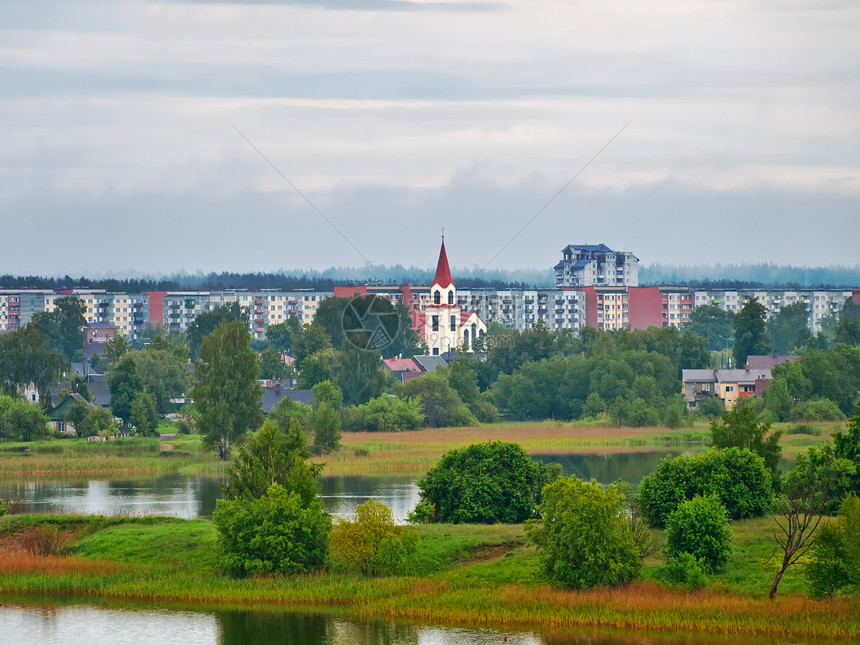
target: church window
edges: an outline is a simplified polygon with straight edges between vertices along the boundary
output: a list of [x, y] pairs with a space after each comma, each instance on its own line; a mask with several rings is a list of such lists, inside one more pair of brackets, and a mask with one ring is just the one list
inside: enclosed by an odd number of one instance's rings
[[449, 290], [448, 293], [448, 302], [449, 306], [454, 304], [454, 294], [453, 290]]
[[456, 323], [456, 316], [451, 314], [450, 319], [450, 331], [456, 331], [457, 328]]
[[434, 304], [438, 305], [439, 304], [441, 303], [441, 295], [439, 290], [435, 290], [434, 293]]
[[439, 330], [439, 316], [437, 315], [433, 315], [432, 318], [432, 331], [434, 332], [438, 332]]

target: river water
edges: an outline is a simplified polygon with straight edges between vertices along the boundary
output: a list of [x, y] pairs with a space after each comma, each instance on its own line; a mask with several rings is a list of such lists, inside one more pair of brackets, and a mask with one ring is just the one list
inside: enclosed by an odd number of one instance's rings
[[[14, 481], [0, 481], [0, 499], [15, 500], [21, 512], [99, 514], [112, 515], [165, 515], [185, 518], [210, 517], [221, 494], [221, 479], [177, 474], [148, 479], [126, 480], [83, 479]], [[419, 491], [414, 478], [397, 475], [374, 476], [325, 476], [320, 479], [320, 494], [325, 510], [337, 517], [350, 516], [358, 505], [373, 497], [389, 506], [397, 519], [403, 522], [419, 500]], [[540, 461], [561, 463], [566, 476], [574, 474], [582, 478], [608, 483], [622, 478], [636, 485], [644, 475], [654, 471], [659, 461], [670, 452], [639, 452], [641, 453], [534, 455]]]
[[[152, 608], [127, 608], [119, 609], [85, 605], [35, 604], [31, 601], [21, 604], [0, 598], [0, 642], [18, 645], [270, 645], [278, 644], [301, 645], [493, 645], [499, 643], [511, 645], [738, 645], [742, 643], [765, 644], [773, 641], [757, 639], [682, 635], [648, 635], [601, 633], [586, 631], [555, 632], [467, 629], [429, 625], [358, 621], [336, 616], [290, 611], [188, 611]], [[811, 643], [800, 639], [791, 639], [792, 644]]]

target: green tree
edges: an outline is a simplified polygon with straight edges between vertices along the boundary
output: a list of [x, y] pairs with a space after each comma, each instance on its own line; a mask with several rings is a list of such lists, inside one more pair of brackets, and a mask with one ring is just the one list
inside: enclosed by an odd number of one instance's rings
[[23, 388], [32, 383], [43, 397], [48, 395], [51, 386], [55, 384], [64, 370], [68, 368], [68, 363], [61, 353], [50, 348], [40, 325], [34, 321], [23, 328], [9, 331], [0, 336], [0, 392], [17, 395], [19, 388]]
[[292, 401], [286, 396], [279, 404], [277, 408], [268, 413], [267, 418], [278, 426], [283, 433], [289, 433], [294, 421], [297, 425], [301, 432], [306, 433], [311, 430], [313, 421], [313, 407]]
[[218, 532], [222, 567], [232, 575], [297, 574], [309, 572], [322, 567], [327, 560], [329, 535], [331, 530], [331, 517], [323, 511], [321, 502], [315, 498], [309, 502], [304, 501], [298, 491], [289, 491], [276, 482], [269, 488], [264, 496], [253, 499], [217, 500], [213, 520]]
[[733, 355], [736, 368], [743, 368], [749, 355], [761, 355], [768, 354], [771, 350], [770, 339], [766, 331], [767, 308], [755, 298], [751, 298], [745, 304], [734, 320], [735, 326]]
[[295, 315], [291, 315], [285, 322], [267, 326], [266, 337], [269, 341], [271, 345], [282, 352], [289, 352], [294, 338], [301, 332], [301, 323]]
[[200, 346], [200, 358], [195, 365], [195, 381], [190, 392], [191, 398], [195, 401], [199, 415], [197, 425], [207, 447], [216, 451], [222, 459], [228, 459], [233, 442], [241, 442], [247, 430], [259, 427], [262, 422], [261, 398], [263, 390], [257, 382], [258, 370], [256, 355], [250, 348], [249, 334], [243, 322], [224, 322], [204, 339]]
[[0, 440], [29, 442], [47, 437], [50, 433], [47, 423], [47, 419], [40, 406], [28, 403], [15, 398], [0, 394]]
[[775, 597], [781, 580], [786, 570], [797, 563], [815, 544], [819, 536], [818, 530], [823, 515], [843, 490], [850, 477], [856, 470], [848, 460], [837, 458], [828, 443], [820, 449], [812, 448], [796, 457], [794, 469], [786, 475], [782, 494], [778, 497], [772, 514], [776, 527], [771, 533], [777, 548], [782, 551], [783, 557], [769, 594], [771, 600]]
[[690, 321], [684, 325], [684, 329], [707, 340], [709, 350], [717, 351], [731, 347], [734, 334], [734, 314], [730, 311], [724, 311], [717, 306], [709, 305], [701, 305], [696, 307], [690, 315]]
[[260, 353], [260, 376], [265, 379], [281, 379], [287, 376], [289, 370], [284, 360], [280, 350], [274, 346], [269, 346]]
[[542, 570], [549, 581], [560, 587], [578, 589], [600, 586], [615, 586], [625, 584], [638, 577], [641, 566], [640, 554], [634, 542], [624, 511], [624, 494], [616, 485], [604, 488], [594, 481], [584, 482], [575, 477], [558, 479], [544, 488], [542, 501], [538, 508], [540, 520], [530, 520], [525, 527], [530, 540], [537, 546]]
[[117, 335], [105, 342], [104, 351], [104, 356], [110, 371], [130, 350], [130, 346], [127, 339], [122, 335]]
[[77, 402], [70, 407], [65, 419], [66, 422], [71, 424], [75, 429], [78, 436], [83, 437], [95, 436], [104, 431], [108, 431], [113, 434], [116, 430], [113, 417], [109, 411], [96, 406], [81, 402]]
[[798, 302], [782, 307], [780, 311], [767, 322], [767, 329], [773, 344], [773, 350], [781, 354], [787, 354], [793, 349], [800, 346], [803, 340], [808, 338], [809, 310], [808, 306], [802, 302]]
[[[847, 433], [839, 432], [833, 434], [834, 457], [844, 459], [855, 466], [855, 471], [848, 486], [848, 490], [858, 496], [860, 496], [860, 402], [858, 402], [858, 407], [855, 411], [854, 415], [847, 421]], [[840, 497], [845, 492], [840, 491]]]
[[664, 527], [667, 518], [681, 503], [697, 496], [716, 496], [726, 508], [732, 519], [763, 516], [770, 507], [772, 496], [772, 477], [762, 458], [749, 451], [737, 448], [713, 449], [692, 457], [669, 457], [660, 462], [655, 472], [642, 479], [637, 494], [638, 508], [653, 526]]
[[108, 378], [108, 383], [111, 394], [111, 410], [114, 416], [118, 417], [125, 423], [129, 423], [132, 410], [132, 404], [138, 392], [143, 391], [144, 387], [143, 382], [137, 372], [136, 364], [133, 358], [127, 353], [113, 369]]
[[536, 506], [539, 502], [541, 488], [560, 473], [557, 468], [550, 468], [532, 459], [518, 444], [494, 441], [448, 451], [418, 484], [421, 499], [435, 508], [435, 521], [446, 523], [520, 523], [534, 516]]
[[305, 361], [314, 354], [334, 348], [332, 342], [324, 327], [320, 324], [309, 324], [302, 327], [301, 332], [294, 336], [291, 350], [293, 355], [296, 360], [295, 364], [296, 370], [303, 371]]
[[239, 499], [248, 500], [262, 498], [273, 484], [279, 484], [287, 490], [297, 492], [303, 505], [309, 505], [318, 493], [316, 481], [323, 468], [323, 464], [311, 464], [307, 460], [310, 455], [308, 446], [297, 420], [293, 420], [286, 435], [276, 424], [269, 418], [258, 432], [250, 434], [247, 441], [239, 447], [228, 474], [228, 483], [222, 487], [225, 497], [229, 500]]
[[356, 405], [365, 403], [371, 399], [380, 395], [384, 384], [384, 376], [380, 368], [381, 356], [379, 352], [356, 348], [349, 343], [345, 343], [342, 350], [338, 352], [335, 371], [335, 379], [343, 394], [345, 403], [349, 405]]
[[373, 431], [388, 432], [410, 430], [415, 430], [422, 426], [424, 418], [419, 403], [415, 400], [394, 398], [388, 395], [382, 395], [361, 406], [343, 409], [343, 429], [350, 432], [361, 431]]
[[322, 401], [317, 407], [314, 414], [314, 438], [312, 448], [313, 453], [317, 455], [323, 455], [337, 451], [340, 447], [340, 437], [341, 418], [337, 409], [329, 401]]
[[820, 528], [818, 538], [812, 550], [812, 557], [806, 573], [810, 586], [810, 594], [816, 598], [830, 597], [847, 587], [856, 591], [860, 590], [860, 499], [852, 494], [845, 498], [840, 508], [837, 522], [825, 525]]
[[390, 508], [375, 499], [371, 499], [357, 506], [354, 519], [339, 518], [331, 534], [330, 541], [330, 550], [333, 558], [348, 570], [357, 571], [369, 577], [392, 575], [402, 575], [409, 572], [411, 563], [417, 551], [420, 539], [415, 528], [397, 525]]
[[321, 382], [326, 381], [333, 381], [335, 378], [335, 366], [337, 358], [337, 354], [331, 347], [314, 353], [307, 357], [302, 361], [302, 365], [300, 373], [300, 383], [303, 388], [308, 389]]
[[714, 420], [710, 421], [711, 441], [712, 445], [717, 448], [728, 448], [732, 447], [749, 450], [763, 458], [766, 466], [771, 472], [775, 485], [778, 481], [779, 475], [778, 467], [783, 453], [779, 441], [782, 433], [778, 431], [770, 432], [771, 423], [760, 420], [753, 406], [749, 404], [741, 404], [730, 410], [724, 411], [721, 420]]
[[834, 331], [834, 338], [837, 343], [842, 343], [848, 345], [856, 345], [860, 344], [860, 320], [853, 318], [843, 318], [837, 325]]
[[421, 409], [425, 419], [425, 425], [432, 427], [445, 427], [477, 425], [477, 420], [450, 385], [443, 375], [430, 372], [397, 386], [396, 391], [397, 396], [402, 399], [411, 399], [420, 401]]
[[128, 421], [135, 428], [138, 435], [145, 436], [158, 436], [157, 428], [159, 420], [155, 396], [145, 389], [136, 393], [131, 405], [130, 415]]
[[32, 319], [42, 326], [51, 348], [63, 354], [67, 360], [79, 361], [83, 359], [84, 337], [84, 328], [88, 325], [85, 316], [87, 308], [81, 299], [75, 296], [64, 296], [56, 299], [54, 312], [37, 312]]
[[143, 386], [155, 397], [157, 414], [167, 414], [176, 410], [170, 399], [185, 396], [190, 384], [189, 371], [186, 363], [168, 350], [154, 349], [150, 346], [148, 350], [127, 352], [134, 364], [136, 372]]
[[728, 559], [733, 550], [733, 537], [726, 509], [716, 497], [703, 497], [698, 495], [689, 500], [682, 502], [666, 521], [667, 556], [672, 559], [683, 553], [690, 553], [701, 563], [706, 572], [718, 571]]
[[220, 327], [221, 323], [242, 322], [246, 329], [249, 321], [249, 315], [247, 311], [243, 311], [239, 303], [235, 302], [228, 305], [217, 306], [197, 316], [186, 331], [190, 357], [195, 361], [201, 354], [201, 346], [204, 338]]

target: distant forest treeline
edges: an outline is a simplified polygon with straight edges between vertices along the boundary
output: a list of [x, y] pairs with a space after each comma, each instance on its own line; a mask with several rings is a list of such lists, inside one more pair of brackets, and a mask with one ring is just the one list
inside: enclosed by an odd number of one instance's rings
[[[274, 273], [237, 273], [233, 272], [186, 274], [174, 274], [162, 277], [145, 276], [140, 278], [108, 278], [24, 276], [0, 275], [0, 289], [49, 289], [80, 288], [104, 289], [110, 292], [126, 292], [194, 290], [211, 291], [230, 289], [269, 289], [282, 290], [313, 289], [330, 292], [335, 285], [376, 284], [422, 284], [432, 280], [435, 270], [398, 267], [345, 268], [339, 267], [320, 271], [286, 271]], [[552, 272], [530, 271], [484, 271], [472, 269], [454, 271], [457, 286], [463, 288], [525, 288], [536, 285], [552, 286]]]
[[[335, 285], [375, 284], [393, 285], [430, 283], [435, 270], [395, 265], [362, 267], [335, 267], [320, 271], [297, 270], [273, 272], [239, 273], [234, 272], [185, 274], [178, 273], [162, 277], [145, 276], [138, 278], [109, 278], [22, 276], [0, 275], [0, 288], [9, 289], [39, 288], [44, 289], [83, 288], [104, 289], [108, 291], [138, 293], [143, 291], [174, 290], [276, 289], [280, 290], [313, 289], [330, 292]], [[860, 286], [860, 267], [809, 267], [783, 266], [762, 263], [734, 265], [699, 265], [687, 266], [660, 264], [641, 266], [639, 270], [640, 285], [674, 284], [713, 289], [728, 288], [732, 289], [776, 287], [799, 288], [844, 288]], [[461, 288], [505, 288], [552, 287], [554, 283], [553, 271], [532, 269], [504, 271], [474, 268], [453, 270], [457, 286]]]
[[797, 288], [844, 288], [860, 286], [860, 266], [849, 267], [841, 266], [819, 267], [807, 267], [761, 263], [760, 264], [700, 265], [687, 266], [664, 264], [656, 264], [640, 267], [639, 272], [640, 284], [680, 284], [709, 289], [778, 287]]

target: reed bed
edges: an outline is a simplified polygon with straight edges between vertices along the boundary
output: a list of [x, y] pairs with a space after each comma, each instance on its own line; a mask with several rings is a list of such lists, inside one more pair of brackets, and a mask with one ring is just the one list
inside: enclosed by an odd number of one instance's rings
[[[323, 608], [360, 619], [413, 620], [477, 627], [608, 629], [768, 637], [774, 639], [856, 639], [860, 638], [860, 598], [853, 596], [818, 602], [796, 594], [781, 594], [773, 604], [766, 599], [766, 589], [755, 595], [734, 593], [715, 587], [691, 593], [643, 581], [621, 588], [578, 592], [557, 590], [536, 581], [526, 568], [517, 580], [493, 578], [492, 571], [510, 571], [518, 557], [531, 558], [531, 548], [513, 545], [514, 554], [489, 561], [477, 547], [504, 544], [521, 537], [522, 526], [422, 526], [422, 548], [433, 551], [436, 564], [431, 570], [446, 569], [433, 575], [371, 579], [333, 572], [291, 577], [274, 576], [235, 580], [219, 574], [214, 555], [214, 529], [209, 521], [156, 518], [93, 518], [57, 516], [48, 519], [79, 535], [88, 535], [73, 556], [35, 556], [9, 544], [39, 517], [25, 516], [0, 520], [0, 537], [0, 592], [58, 597], [92, 597], [111, 601], [176, 603], [190, 607], [212, 606], [299, 607]], [[450, 557], [439, 557], [444, 550]]]

